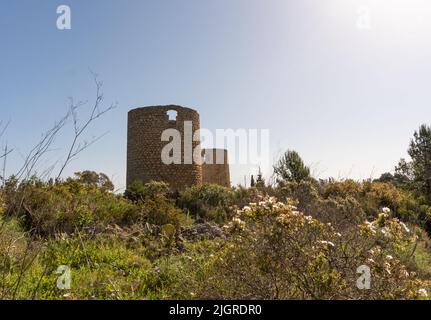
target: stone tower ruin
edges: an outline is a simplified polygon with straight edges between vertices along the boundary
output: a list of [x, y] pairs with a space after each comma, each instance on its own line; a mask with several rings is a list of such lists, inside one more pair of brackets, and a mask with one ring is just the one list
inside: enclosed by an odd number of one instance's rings
[[228, 151], [225, 149], [204, 149], [203, 152], [205, 160], [202, 166], [202, 175], [204, 184], [212, 183], [227, 187], [231, 187], [229, 166], [228, 157]]
[[[167, 129], [175, 129], [179, 131], [181, 135], [181, 159], [184, 160], [184, 121], [192, 121], [192, 132], [200, 129], [200, 121], [198, 112], [192, 109], [174, 105], [169, 105], [165, 106], [155, 106], [139, 108], [129, 111], [128, 116], [127, 170], [127, 185], [135, 181], [141, 181], [145, 183], [152, 181], [164, 181], [168, 183], [172, 189], [183, 189], [188, 186], [197, 185], [202, 184], [202, 166], [193, 162], [192, 164], [172, 164], [163, 164], [161, 157], [162, 149], [168, 143], [161, 140], [162, 132]], [[193, 149], [200, 148], [200, 141], [193, 141], [192, 145]], [[176, 113], [176, 117], [170, 119], [169, 112]]]
[[[199, 137], [190, 140], [192, 145], [185, 146], [187, 139], [185, 129], [185, 121], [191, 124], [191, 135], [200, 129], [200, 120], [199, 113], [192, 109], [175, 105], [153, 106], [139, 108], [129, 111], [128, 116], [127, 168], [127, 186], [136, 181], [141, 181], [145, 183], [152, 181], [166, 181], [173, 190], [181, 190], [189, 186], [205, 183], [213, 183], [230, 187], [230, 179], [227, 150], [219, 149], [205, 149], [203, 154], [200, 148], [200, 141]], [[162, 141], [162, 133], [168, 129], [175, 129], [181, 134], [181, 164], [164, 164], [161, 156], [163, 148], [170, 142]], [[185, 154], [190, 148], [211, 162], [207, 164], [199, 164], [194, 161], [189, 162], [185, 161]]]

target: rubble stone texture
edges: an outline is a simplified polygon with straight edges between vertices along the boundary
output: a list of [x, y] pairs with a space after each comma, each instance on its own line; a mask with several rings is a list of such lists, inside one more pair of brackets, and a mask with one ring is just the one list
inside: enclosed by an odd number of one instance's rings
[[228, 159], [228, 151], [224, 149], [204, 149], [203, 151], [205, 159], [206, 160], [202, 166], [202, 175], [204, 184], [210, 184], [208, 183], [216, 184], [227, 187], [231, 187], [229, 166]]
[[[155, 106], [139, 108], [129, 111], [128, 116], [127, 168], [127, 185], [135, 181], [142, 181], [145, 183], [152, 181], [164, 181], [168, 183], [172, 189], [179, 190], [189, 186], [202, 184], [202, 166], [193, 162], [192, 164], [184, 164], [184, 121], [192, 121], [192, 133], [200, 129], [200, 121], [198, 112], [192, 109], [174, 105], [168, 105], [166, 106]], [[163, 148], [168, 142], [161, 140], [162, 134], [165, 129], [177, 129], [181, 136], [181, 164], [163, 164], [161, 155]], [[192, 149], [200, 148], [200, 142], [198, 138], [197, 141], [192, 141]], [[176, 111], [176, 120], [170, 120], [168, 114], [172, 111]]]

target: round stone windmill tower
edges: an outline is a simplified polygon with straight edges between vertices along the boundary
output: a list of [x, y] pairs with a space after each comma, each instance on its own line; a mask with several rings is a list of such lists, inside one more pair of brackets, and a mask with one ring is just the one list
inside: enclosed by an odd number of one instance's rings
[[[195, 138], [196, 141], [190, 140], [189, 133], [184, 123], [191, 124], [192, 134], [200, 129], [200, 120], [198, 112], [192, 109], [174, 105], [169, 105], [165, 106], [153, 106], [134, 109], [128, 112], [128, 132], [127, 155], [127, 183], [128, 187], [134, 181], [148, 182], [153, 181], [164, 181], [168, 183], [173, 190], [181, 190], [188, 186], [202, 184], [202, 166], [190, 160], [190, 148], [196, 151], [200, 154], [200, 140]], [[181, 138], [181, 164], [176, 163], [166, 164], [162, 160], [162, 151], [168, 142], [162, 140], [162, 134], [168, 129], [176, 129]]]

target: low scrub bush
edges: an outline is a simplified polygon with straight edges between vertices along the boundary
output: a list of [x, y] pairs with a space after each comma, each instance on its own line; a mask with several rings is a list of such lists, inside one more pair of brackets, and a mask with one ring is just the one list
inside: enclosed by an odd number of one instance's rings
[[[385, 213], [381, 213], [377, 220], [357, 225], [355, 231], [347, 234], [340, 234], [330, 225], [303, 214], [291, 203], [278, 203], [273, 198], [256, 204], [251, 204], [240, 211], [228, 226], [233, 234], [220, 249], [209, 254], [203, 264], [197, 259], [195, 267], [199, 268], [195, 275], [200, 281], [188, 281], [199, 285], [187, 288], [187, 292], [192, 292], [193, 296], [205, 299], [372, 299], [378, 298], [399, 299], [419, 298], [425, 295], [427, 285], [418, 278], [413, 270], [409, 270], [401, 261], [402, 254], [413, 239], [407, 227], [398, 220], [390, 217]], [[373, 285], [370, 290], [361, 290], [355, 285], [358, 278], [357, 268], [364, 265], [368, 266], [371, 271]]]
[[194, 186], [187, 189], [182, 193], [179, 199], [179, 206], [185, 210], [197, 219], [210, 220], [221, 222], [226, 221], [231, 215], [234, 196], [232, 189], [212, 184], [206, 184], [202, 186]]

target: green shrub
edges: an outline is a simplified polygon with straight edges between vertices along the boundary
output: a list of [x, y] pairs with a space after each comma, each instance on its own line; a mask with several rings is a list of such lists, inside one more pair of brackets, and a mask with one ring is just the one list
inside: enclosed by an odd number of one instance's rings
[[16, 216], [22, 220], [26, 229], [38, 234], [51, 236], [63, 232], [70, 233], [83, 228], [94, 228], [115, 223], [120, 224], [134, 216], [138, 215], [139, 207], [129, 201], [102, 188], [69, 178], [66, 182], [54, 184], [47, 183], [36, 179], [32, 179], [18, 184], [9, 184], [6, 190], [8, 197], [6, 204], [5, 214], [11, 217]]
[[142, 202], [139, 203], [142, 208], [142, 218], [144, 222], [161, 226], [168, 224], [174, 225], [176, 229], [180, 229], [181, 223], [184, 218], [181, 210], [175, 206], [174, 200], [168, 199], [162, 195], [157, 195], [153, 198], [148, 197]]
[[153, 198], [159, 195], [166, 195], [169, 191], [169, 186], [167, 183], [158, 181], [152, 181], [148, 183], [144, 183], [141, 181], [135, 181], [130, 184], [125, 192], [125, 197], [133, 201], [142, 201], [148, 198]]
[[217, 222], [223, 222], [231, 215], [234, 196], [232, 189], [213, 184], [207, 184], [200, 186], [194, 186], [189, 188], [182, 192], [179, 199], [179, 206], [187, 211], [195, 218], [207, 220], [213, 220]]
[[263, 199], [264, 193], [257, 188], [256, 187], [246, 188], [242, 186], [237, 186], [239, 187], [234, 188], [234, 204], [239, 208], [241, 208], [249, 204], [254, 202], [256, 203]]

